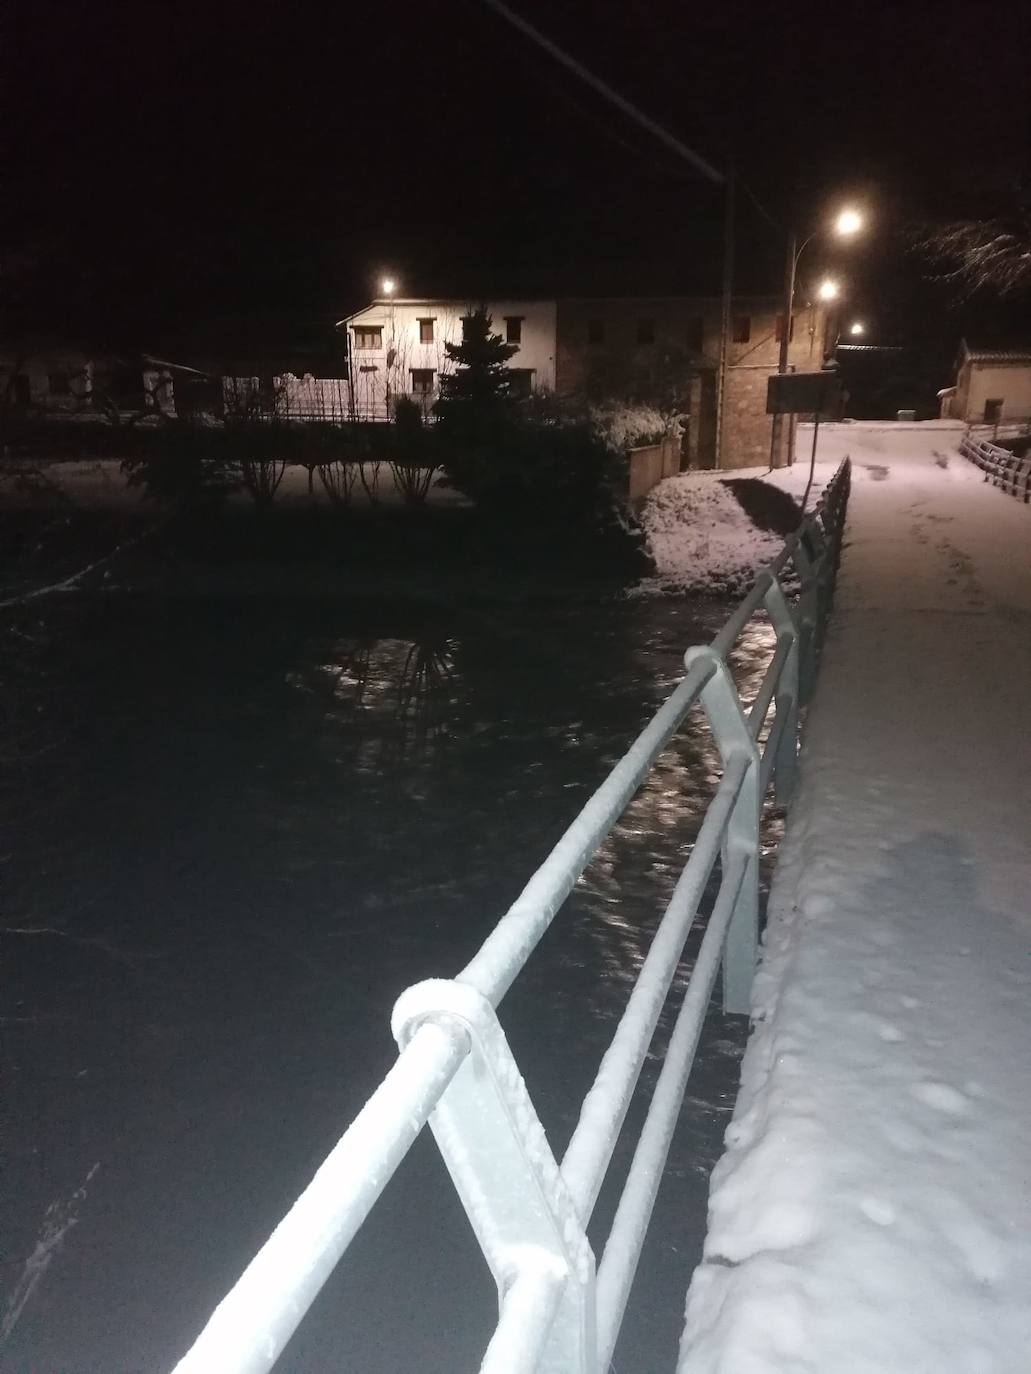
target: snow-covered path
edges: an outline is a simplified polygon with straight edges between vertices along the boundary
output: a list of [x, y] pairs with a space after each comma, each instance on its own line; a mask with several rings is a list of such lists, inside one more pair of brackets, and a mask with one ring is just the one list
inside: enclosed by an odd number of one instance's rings
[[704, 1374], [1023, 1374], [1031, 1368], [1031, 753], [1031, 508], [982, 483], [981, 474], [956, 453], [957, 434], [852, 425], [828, 428], [822, 459], [851, 453], [856, 472], [832, 626], [804, 747], [801, 790], [791, 814], [771, 899], [767, 945], [753, 1000], [757, 1025], [744, 1060], [742, 1089], [723, 1158], [713, 1176], [706, 1258], [692, 1280], [681, 1370]]

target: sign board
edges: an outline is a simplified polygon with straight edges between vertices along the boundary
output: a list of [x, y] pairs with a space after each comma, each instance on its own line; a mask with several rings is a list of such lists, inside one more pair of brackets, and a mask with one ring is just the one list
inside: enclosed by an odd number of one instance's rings
[[840, 379], [836, 373], [831, 371], [774, 374], [768, 378], [766, 414], [787, 414], [794, 413], [816, 415], [822, 418], [837, 418], [840, 413], [841, 399]]

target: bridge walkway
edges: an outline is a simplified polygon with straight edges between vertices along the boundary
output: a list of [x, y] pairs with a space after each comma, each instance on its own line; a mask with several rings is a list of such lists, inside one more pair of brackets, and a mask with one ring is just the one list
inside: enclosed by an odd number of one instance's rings
[[746, 1053], [741, 1094], [712, 1189], [706, 1259], [693, 1278], [680, 1368], [695, 1374], [924, 1374], [1027, 1371], [1031, 1360], [1031, 508], [983, 482], [983, 474], [957, 452], [957, 434], [853, 425], [829, 428], [822, 457], [852, 456], [853, 483], [834, 610], [804, 740], [800, 780], [771, 896], [765, 955], [752, 996], [758, 1024]]

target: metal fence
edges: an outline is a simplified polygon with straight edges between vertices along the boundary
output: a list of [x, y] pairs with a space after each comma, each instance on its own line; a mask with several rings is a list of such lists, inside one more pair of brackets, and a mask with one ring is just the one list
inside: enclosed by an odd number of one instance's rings
[[[484, 1374], [601, 1374], [610, 1364], [717, 973], [723, 966], [723, 1011], [746, 1014], [757, 956], [759, 830], [762, 801], [771, 783], [780, 802], [788, 800], [794, 781], [800, 707], [811, 689], [836, 568], [851, 473], [847, 457], [818, 504], [709, 645], [686, 651], [686, 676], [581, 811], [469, 964], [454, 979], [425, 981], [402, 993], [391, 1022], [401, 1052], [389, 1073], [177, 1365], [176, 1374], [256, 1374], [270, 1369], [424, 1125], [429, 1123], [494, 1278], [499, 1294], [499, 1321], [480, 1366]], [[560, 1164], [554, 1156], [497, 1016], [497, 1007], [602, 842], [694, 703], [701, 703], [723, 762], [723, 774]], [[597, 1265], [585, 1232], [699, 905], [718, 864], [718, 890], [606, 1243]], [[733, 682], [727, 657], [749, 621], [765, 611], [777, 638], [772, 660], [747, 712]], [[801, 590], [794, 605], [785, 586], [796, 582]], [[771, 706], [775, 716], [760, 746]]]
[[1031, 503], [1031, 453], [1021, 458], [1009, 450], [986, 440], [978, 439], [968, 433], [961, 442], [960, 452], [985, 471], [985, 481], [991, 481], [1009, 494], [1020, 497], [1027, 503]]

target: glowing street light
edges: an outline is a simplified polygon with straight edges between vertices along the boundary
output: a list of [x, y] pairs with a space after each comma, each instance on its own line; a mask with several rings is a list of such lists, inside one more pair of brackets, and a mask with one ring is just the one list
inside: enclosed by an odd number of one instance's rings
[[864, 224], [863, 216], [854, 208], [849, 207], [843, 209], [838, 215], [834, 223], [835, 232], [842, 237], [850, 237], [862, 231]]
[[858, 337], [865, 334], [865, 325], [861, 322], [857, 321], [852, 323], [849, 329], [850, 336]]
[[820, 284], [817, 292], [818, 298], [822, 301], [831, 301], [837, 299], [840, 293], [840, 287], [837, 282], [829, 278], [825, 278]]
[[381, 290], [384, 296], [390, 296], [394, 294], [397, 284], [394, 278], [388, 276], [383, 278], [381, 282]]

